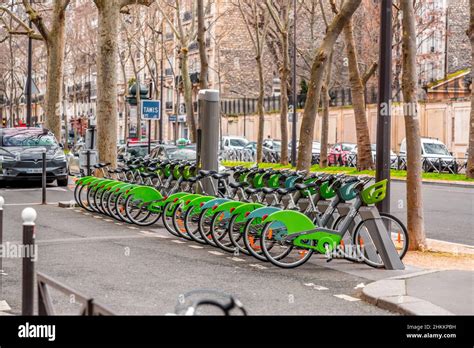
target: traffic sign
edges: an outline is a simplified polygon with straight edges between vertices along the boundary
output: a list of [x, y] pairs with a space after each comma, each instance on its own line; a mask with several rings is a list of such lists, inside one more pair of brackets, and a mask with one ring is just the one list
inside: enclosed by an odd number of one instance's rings
[[144, 120], [159, 120], [161, 116], [161, 105], [159, 100], [141, 100], [141, 118]]

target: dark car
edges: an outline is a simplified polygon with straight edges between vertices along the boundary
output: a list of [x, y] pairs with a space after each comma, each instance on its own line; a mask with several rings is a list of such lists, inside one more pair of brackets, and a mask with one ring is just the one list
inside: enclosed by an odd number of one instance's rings
[[37, 180], [42, 178], [42, 153], [46, 151], [46, 158], [47, 182], [57, 181], [58, 186], [67, 186], [68, 182], [68, 171], [66, 158], [62, 147], [57, 141], [54, 134], [45, 129], [37, 128], [5, 128], [0, 130], [0, 181], [29, 180]]

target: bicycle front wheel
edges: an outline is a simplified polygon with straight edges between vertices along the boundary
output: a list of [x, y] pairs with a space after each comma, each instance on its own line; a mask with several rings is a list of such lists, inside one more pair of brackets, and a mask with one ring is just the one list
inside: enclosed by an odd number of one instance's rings
[[[367, 220], [360, 222], [353, 235], [353, 244], [361, 251], [360, 256], [363, 262], [372, 267], [379, 268], [383, 268], [384, 264], [378, 252], [370, 235]], [[402, 260], [408, 250], [409, 242], [408, 232], [404, 224], [396, 217], [390, 214], [384, 213], [380, 213], [382, 220], [386, 227], [392, 241], [399, 255]], [[375, 250], [375, 252], [369, 252], [369, 250]]]

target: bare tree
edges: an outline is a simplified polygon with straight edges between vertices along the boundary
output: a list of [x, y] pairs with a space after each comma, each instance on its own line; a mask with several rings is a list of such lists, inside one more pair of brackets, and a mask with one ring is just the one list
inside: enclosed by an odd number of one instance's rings
[[126, 6], [136, 4], [149, 6], [154, 0], [94, 0], [98, 10], [98, 53], [97, 62], [98, 66], [97, 83], [97, 120], [99, 157], [101, 161], [111, 163], [112, 166], [116, 166], [117, 162], [117, 70], [118, 42], [118, 33], [120, 14], [121, 11], [127, 11]]
[[[28, 27], [28, 25], [6, 7], [0, 5], [0, 12], [5, 12], [10, 15], [22, 30], [8, 29], [10, 34], [25, 35], [35, 39], [40, 39], [44, 41], [47, 49], [47, 86], [45, 96], [46, 101], [45, 105], [46, 123], [46, 128], [50, 129], [55, 135], [58, 140], [60, 140], [61, 134], [61, 120], [60, 107], [62, 91], [62, 83], [64, 64], [65, 32], [65, 13], [70, 0], [53, 0], [50, 18], [50, 26], [48, 28], [41, 14], [32, 6], [28, 0], [23, 0], [22, 3], [29, 18], [37, 29], [37, 33]], [[7, 22], [3, 21], [4, 25]]]
[[358, 170], [366, 170], [373, 169], [374, 165], [372, 155], [370, 137], [366, 112], [366, 106], [363, 79], [361, 76], [359, 69], [359, 63], [357, 51], [354, 38], [352, 20], [349, 21], [344, 28], [344, 34], [348, 59], [349, 74], [352, 94], [352, 102], [354, 110], [354, 114], [357, 144], [357, 166]]
[[[288, 111], [288, 92], [290, 69], [289, 46], [290, 16], [290, 0], [285, 0], [271, 1], [267, 0], [266, 4], [274, 24], [279, 37], [278, 44], [280, 51], [281, 59], [277, 60], [277, 64], [279, 69], [280, 81], [280, 114], [281, 146], [281, 164], [286, 165], [288, 164], [288, 123], [287, 119]], [[294, 106], [296, 109], [296, 101], [294, 101], [295, 105]]]
[[321, 91], [325, 74], [328, 64], [328, 59], [334, 45], [341, 32], [352, 16], [360, 4], [362, 0], [345, 0], [339, 12], [332, 21], [320, 46], [315, 55], [312, 65], [308, 93], [304, 111], [300, 134], [297, 168], [301, 170], [307, 170], [311, 167], [312, 149], [312, 145], [316, 116], [320, 101]]
[[209, 64], [207, 55], [206, 34], [205, 15], [204, 0], [197, 0], [197, 18], [198, 26], [197, 37], [197, 41], [199, 46], [200, 64], [201, 69], [200, 72], [200, 89], [208, 89], [208, 82]]
[[472, 80], [471, 89], [471, 104], [470, 125], [469, 138], [468, 161], [466, 173], [468, 178], [474, 179], [474, 0], [470, 0], [470, 26], [468, 30], [468, 34], [470, 38], [471, 46], [471, 58], [472, 62], [471, 71]]
[[403, 63], [402, 86], [404, 101], [404, 108], [407, 145], [407, 225], [410, 240], [409, 242], [411, 250], [424, 250], [426, 242], [425, 238], [423, 208], [422, 185], [422, 168], [420, 131], [420, 127], [418, 113], [418, 107], [417, 92], [418, 86], [417, 82], [418, 78], [416, 67], [417, 42], [416, 37], [416, 19], [412, 0], [400, 0], [400, 7], [403, 13], [402, 22], [403, 29], [402, 42]]
[[180, 0], [175, 0], [173, 6], [171, 2], [166, 4], [173, 9], [175, 21], [171, 19], [167, 10], [157, 3], [158, 8], [172, 29], [179, 43], [179, 52], [178, 56], [180, 64], [180, 69], [186, 108], [187, 122], [188, 126], [190, 129], [190, 141], [195, 142], [197, 138], [197, 125], [194, 114], [193, 99], [192, 89], [193, 89], [189, 71], [189, 45], [195, 40], [197, 35], [196, 24], [196, 6], [191, 1], [190, 22], [186, 27], [183, 23], [183, 15], [181, 7]]
[[265, 113], [264, 108], [264, 100], [265, 86], [263, 65], [262, 61], [264, 52], [265, 40], [268, 30], [268, 23], [269, 25], [268, 15], [263, 8], [259, 6], [257, 2], [249, 0], [238, 0], [236, 4], [243, 20], [254, 49], [256, 63], [257, 67], [259, 84], [259, 92], [257, 102], [258, 125], [257, 148], [257, 162], [261, 163], [263, 159], [264, 118]]

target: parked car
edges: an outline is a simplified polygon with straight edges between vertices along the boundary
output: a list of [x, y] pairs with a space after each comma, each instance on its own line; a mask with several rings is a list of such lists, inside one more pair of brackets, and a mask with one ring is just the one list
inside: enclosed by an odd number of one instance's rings
[[[129, 142], [125, 145], [119, 146], [117, 154], [120, 161], [126, 161], [135, 158], [144, 157], [148, 155], [148, 142]], [[151, 142], [151, 150], [159, 143], [156, 142]]]
[[[320, 142], [316, 141], [313, 141], [312, 144], [312, 163], [315, 164], [319, 163], [320, 156], [321, 150], [321, 146]], [[291, 159], [291, 152], [292, 142], [290, 138], [288, 143], [289, 151], [289, 159]], [[296, 141], [297, 146], [296, 153], [298, 155], [299, 140]]]
[[243, 149], [249, 142], [246, 138], [242, 137], [234, 136], [223, 136], [221, 142], [221, 148], [224, 150], [239, 149]]
[[[423, 171], [428, 172], [437, 170], [441, 164], [441, 171], [452, 171], [457, 172], [457, 163], [453, 155], [449, 151], [445, 144], [437, 139], [431, 138], [421, 138], [422, 157], [423, 163]], [[406, 158], [406, 152], [407, 148], [406, 139], [403, 139], [401, 143], [399, 156], [402, 158]]]
[[42, 153], [46, 152], [47, 183], [50, 183], [56, 180], [59, 186], [67, 186], [68, 182], [68, 172], [67, 163], [62, 144], [58, 143], [53, 133], [45, 129], [37, 128], [2, 128], [0, 132], [0, 182], [4, 181], [27, 180], [40, 180], [42, 177]]
[[[357, 156], [358, 146], [356, 145], [350, 153], [348, 157], [348, 162], [354, 166], [358, 165], [357, 164]], [[390, 149], [390, 154], [391, 168], [396, 170], [397, 166], [397, 162], [398, 158], [396, 154], [396, 153], [391, 150]], [[375, 163], [376, 160], [376, 148], [377, 148], [376, 144], [371, 144], [371, 148], [372, 158]]]
[[282, 144], [280, 140], [266, 139], [263, 142], [263, 146], [268, 149], [278, 152], [281, 152]]
[[349, 143], [336, 143], [330, 148], [328, 156], [328, 161], [329, 165], [345, 165], [349, 164], [348, 157], [353, 150], [356, 145], [357, 144]]
[[[180, 160], [191, 161], [196, 160], [197, 155], [196, 146], [195, 144], [191, 144], [186, 146], [164, 145], [159, 145], [153, 148], [149, 157], [153, 159], [166, 160]], [[220, 164], [219, 165], [218, 172], [222, 172], [226, 170], [226, 168]]]

